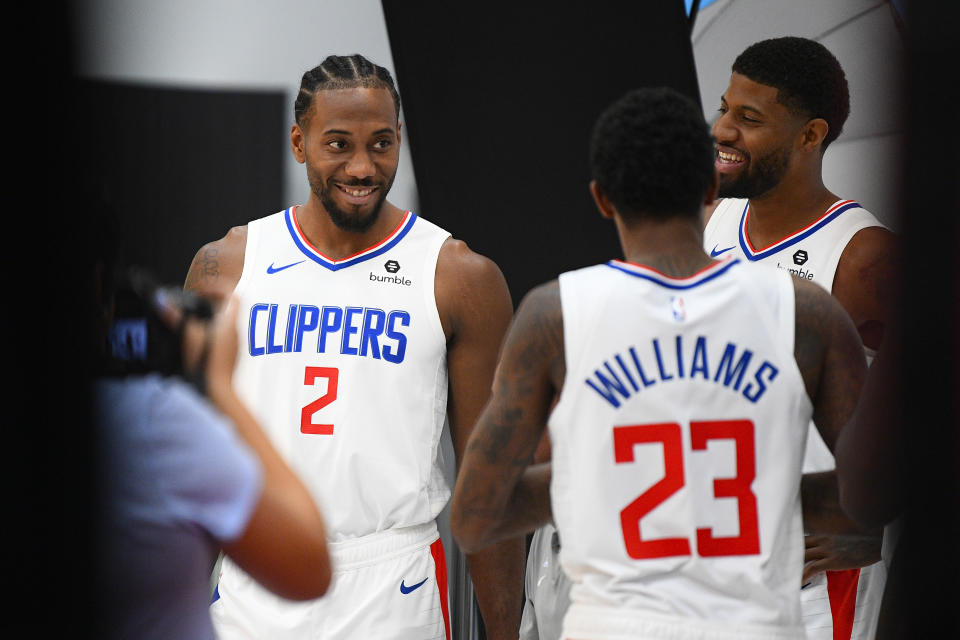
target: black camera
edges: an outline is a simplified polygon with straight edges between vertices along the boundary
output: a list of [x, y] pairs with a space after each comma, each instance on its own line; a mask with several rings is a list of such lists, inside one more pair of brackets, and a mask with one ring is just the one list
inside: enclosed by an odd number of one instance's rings
[[[158, 373], [165, 376], [174, 375], [189, 377], [183, 369], [182, 344], [184, 323], [190, 318], [209, 320], [213, 315], [213, 308], [208, 300], [172, 286], [161, 286], [153, 276], [144, 269], [134, 267], [125, 271], [117, 281], [114, 296], [113, 320], [109, 334], [109, 343], [111, 367], [116, 373], [127, 374]], [[162, 310], [169, 307], [179, 308], [182, 313], [181, 324], [173, 329], [161, 316]]]

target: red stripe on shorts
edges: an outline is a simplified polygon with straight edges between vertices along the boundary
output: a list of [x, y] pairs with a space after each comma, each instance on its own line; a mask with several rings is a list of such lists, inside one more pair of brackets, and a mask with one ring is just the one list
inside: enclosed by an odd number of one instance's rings
[[440, 595], [442, 612], [444, 621], [447, 640], [451, 639], [448, 604], [448, 599], [447, 570], [444, 551], [441, 539], [438, 538], [430, 547], [435, 564], [436, 580]]
[[833, 622], [833, 640], [851, 640], [860, 569], [837, 571], [826, 571], [827, 588]]

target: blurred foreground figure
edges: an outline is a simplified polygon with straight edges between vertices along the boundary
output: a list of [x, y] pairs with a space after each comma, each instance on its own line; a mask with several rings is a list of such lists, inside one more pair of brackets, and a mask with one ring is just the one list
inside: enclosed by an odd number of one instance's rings
[[106, 359], [106, 370], [94, 383], [94, 413], [100, 450], [103, 521], [99, 548], [103, 635], [110, 638], [214, 639], [209, 612], [211, 570], [221, 548], [263, 585], [284, 598], [299, 599], [321, 597], [329, 585], [331, 571], [322, 518], [304, 486], [281, 460], [231, 387], [237, 347], [235, 302], [228, 304], [222, 316], [210, 321], [201, 301], [149, 286], [139, 277], [115, 301], [129, 313], [134, 299], [139, 312], [117, 319], [110, 337], [115, 357]]

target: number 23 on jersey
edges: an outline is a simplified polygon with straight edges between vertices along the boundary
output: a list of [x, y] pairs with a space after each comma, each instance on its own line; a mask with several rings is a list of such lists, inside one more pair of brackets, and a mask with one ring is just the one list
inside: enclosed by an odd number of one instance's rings
[[[686, 537], [644, 539], [640, 521], [685, 485], [682, 427], [677, 423], [656, 423], [613, 427], [615, 463], [620, 464], [634, 463], [634, 446], [642, 444], [662, 443], [664, 459], [664, 476], [619, 512], [626, 552], [633, 559], [644, 559], [691, 555], [691, 540]], [[760, 553], [757, 501], [751, 487], [756, 474], [754, 436], [754, 426], [751, 420], [725, 420], [721, 421], [690, 421], [690, 440], [693, 451], [705, 450], [709, 440], [727, 439], [733, 440], [736, 460], [736, 475], [731, 478], [715, 478], [713, 482], [713, 494], [715, 498], [736, 498], [740, 534], [734, 537], [715, 537], [710, 527], [697, 527], [695, 533], [696, 552], [701, 557], [718, 556], [753, 555]]]

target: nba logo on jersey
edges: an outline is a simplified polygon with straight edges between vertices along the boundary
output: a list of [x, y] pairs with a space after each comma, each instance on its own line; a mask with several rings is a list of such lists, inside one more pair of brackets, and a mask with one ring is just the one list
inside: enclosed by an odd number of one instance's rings
[[683, 322], [686, 318], [686, 313], [683, 298], [679, 296], [671, 296], [671, 306], [674, 319], [678, 322]]

